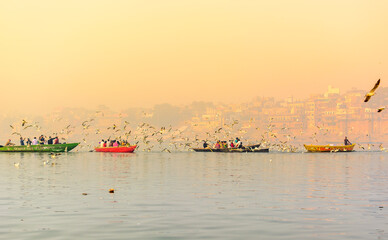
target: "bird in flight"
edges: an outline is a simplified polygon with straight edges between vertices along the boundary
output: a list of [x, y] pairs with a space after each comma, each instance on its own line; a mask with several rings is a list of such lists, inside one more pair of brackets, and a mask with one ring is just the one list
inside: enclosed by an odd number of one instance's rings
[[385, 110], [385, 107], [381, 107], [379, 108], [378, 108], [377, 112], [381, 112], [381, 111]]
[[365, 96], [364, 102], [368, 102], [373, 95], [374, 95], [376, 90], [378, 87], [380, 83], [380, 78], [376, 83], [375, 85]]

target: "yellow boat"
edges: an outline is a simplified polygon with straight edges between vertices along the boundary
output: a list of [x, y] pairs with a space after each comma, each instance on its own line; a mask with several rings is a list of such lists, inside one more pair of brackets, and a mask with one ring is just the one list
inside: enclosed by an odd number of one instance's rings
[[351, 145], [336, 146], [330, 145], [304, 145], [304, 146], [308, 152], [349, 152], [353, 151], [355, 144], [353, 144]]

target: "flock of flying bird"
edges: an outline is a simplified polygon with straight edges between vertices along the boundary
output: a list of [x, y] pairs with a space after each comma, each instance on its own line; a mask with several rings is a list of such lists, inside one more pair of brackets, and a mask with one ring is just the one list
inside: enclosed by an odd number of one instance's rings
[[[66, 141], [65, 136], [82, 139], [82, 143], [78, 149], [86, 148], [88, 151], [100, 140], [103, 138], [107, 140], [129, 141], [133, 145], [141, 146], [141, 150], [149, 152], [154, 150], [158, 151], [167, 152], [187, 150], [201, 145], [203, 141], [210, 142], [214, 142], [218, 140], [231, 139], [238, 137], [244, 141], [246, 145], [251, 143], [256, 144], [256, 140], [245, 137], [249, 126], [243, 128], [239, 126], [240, 122], [236, 120], [218, 127], [202, 134], [194, 134], [193, 128], [196, 124], [189, 124], [180, 128], [174, 129], [171, 125], [168, 127], [156, 127], [144, 122], [132, 127], [128, 121], [124, 120], [120, 113], [119, 118], [120, 124], [113, 124], [104, 128], [96, 128], [92, 125], [99, 116], [104, 116], [104, 112], [96, 111], [93, 117], [86, 120], [81, 123], [81, 131], [76, 131], [77, 127], [69, 124], [60, 131], [52, 133], [52, 136], [62, 136], [61, 140]], [[261, 138], [260, 142], [263, 147], [268, 147], [272, 150], [284, 152], [298, 152], [302, 151], [302, 146], [295, 146], [291, 144], [298, 137], [287, 134], [287, 127], [282, 128], [276, 132], [274, 130], [274, 125], [271, 118], [265, 129], [254, 128], [261, 133]], [[40, 132], [41, 127], [37, 121], [32, 124], [23, 119], [20, 130], [35, 129]], [[317, 126], [317, 131], [310, 137], [313, 141], [318, 142], [317, 137], [326, 135], [329, 133], [327, 129]], [[380, 84], [380, 78], [371, 90], [365, 96], [364, 102], [368, 102], [374, 95]], [[15, 131], [11, 134], [22, 136], [20, 132]], [[377, 112], [383, 111], [386, 107], [379, 107]], [[384, 147], [380, 145], [380, 150], [385, 151]], [[371, 149], [372, 144], [368, 144], [367, 148]], [[358, 145], [362, 149], [366, 149], [362, 145]], [[56, 119], [57, 124], [62, 119]], [[253, 123], [253, 118], [248, 122]], [[14, 130], [15, 126], [9, 125]], [[57, 155], [51, 155], [53, 159]], [[301, 136], [304, 131], [300, 131]], [[104, 138], [103, 136], [110, 136]]]

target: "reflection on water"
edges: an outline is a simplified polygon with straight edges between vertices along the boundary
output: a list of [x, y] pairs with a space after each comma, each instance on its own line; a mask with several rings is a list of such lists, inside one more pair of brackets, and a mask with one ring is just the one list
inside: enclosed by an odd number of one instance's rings
[[[47, 154], [21, 153], [0, 153], [0, 180], [3, 185], [0, 191], [0, 210], [3, 221], [0, 227], [0, 234], [8, 239], [67, 239], [71, 238], [88, 239], [161, 239], [201, 238], [206, 239], [281, 239], [383, 239], [387, 238], [388, 212], [388, 158], [386, 153], [298, 154], [273, 153], [243, 154], [208, 153], [190, 153], [133, 153], [129, 154], [111, 153], [65, 153], [54, 159]], [[110, 188], [116, 189], [114, 194], [108, 193]]]

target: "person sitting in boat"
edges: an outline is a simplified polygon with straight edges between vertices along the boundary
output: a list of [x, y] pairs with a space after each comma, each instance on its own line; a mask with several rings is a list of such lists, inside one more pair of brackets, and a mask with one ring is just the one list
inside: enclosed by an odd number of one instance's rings
[[100, 147], [104, 147], [104, 144], [105, 142], [103, 138], [99, 144], [100, 144]]
[[347, 145], [352, 145], [352, 144], [345, 135], [344, 144]]
[[230, 146], [229, 144], [230, 148], [234, 148], [235, 146], [232, 139], [231, 141], [230, 139]]
[[107, 147], [107, 141], [104, 141], [103, 146], [103, 147]]
[[24, 141], [23, 137], [20, 137], [20, 145], [22, 146], [26, 145], [24, 143]]
[[114, 147], [119, 147], [118, 141], [114, 141], [113, 146]]
[[218, 140], [215, 145], [214, 148], [216, 149], [220, 149], [220, 141]]
[[52, 145], [55, 138], [52, 138], [50, 135], [49, 138], [47, 142], [47, 144], [51, 145], [51, 143]]
[[5, 145], [6, 146], [13, 146], [14, 145], [11, 141], [11, 139], [8, 139], [8, 140]]
[[36, 137], [34, 137], [34, 139], [32, 141], [32, 145], [38, 145], [38, 141]]
[[57, 137], [55, 137], [53, 144], [59, 144], [59, 138]]
[[236, 147], [239, 148], [243, 148], [241, 140], [238, 138], [235, 139], [237, 140]]
[[43, 135], [42, 134], [39, 138], [39, 143], [40, 145], [44, 145], [45, 141], [45, 139]]
[[32, 142], [29, 137], [26, 142], [27, 145], [31, 145], [32, 143]]
[[206, 148], [210, 145], [205, 141], [204, 141], [203, 146], [203, 148]]
[[12, 143], [10, 138], [9, 140], [8, 138], [8, 140], [5, 145], [6, 146], [13, 146], [16, 145]]

